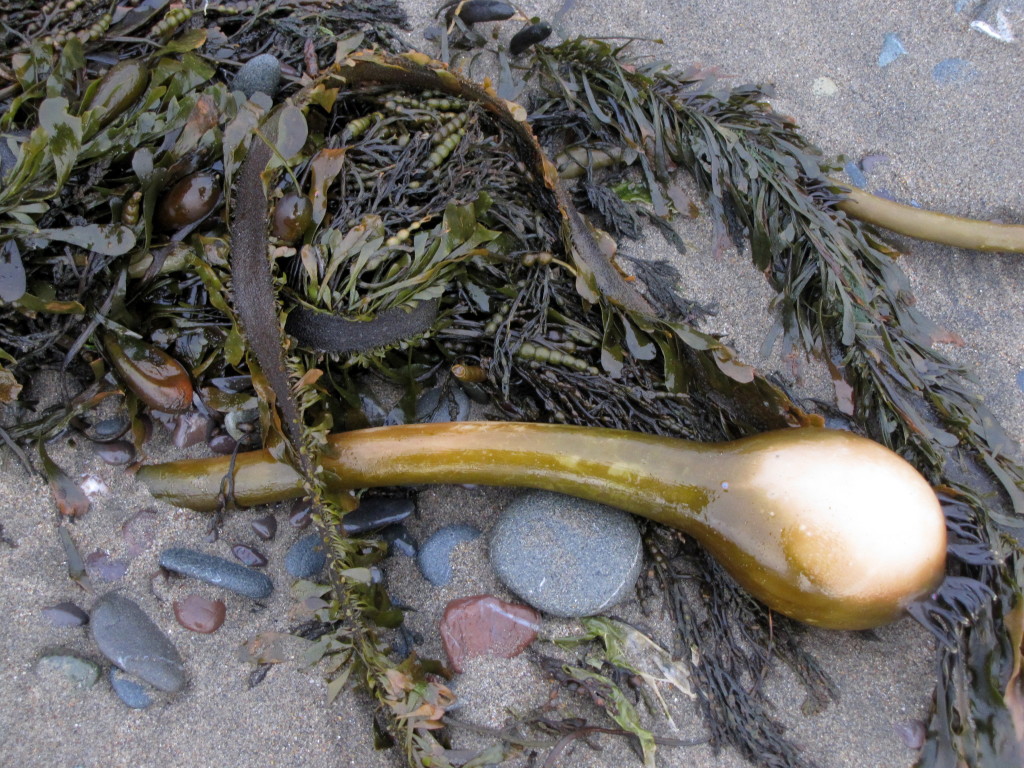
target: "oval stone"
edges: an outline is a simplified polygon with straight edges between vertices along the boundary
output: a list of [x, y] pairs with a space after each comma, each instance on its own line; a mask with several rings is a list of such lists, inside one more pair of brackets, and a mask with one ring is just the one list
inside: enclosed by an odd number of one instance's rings
[[214, 632], [222, 626], [226, 615], [226, 605], [220, 600], [210, 600], [195, 594], [191, 594], [181, 601], [174, 601], [173, 608], [176, 619], [185, 628], [198, 633], [209, 634]]
[[537, 609], [555, 616], [579, 617], [597, 614], [620, 602], [633, 588], [643, 563], [642, 545], [639, 527], [631, 515], [601, 504], [547, 491], [526, 493], [513, 501], [499, 519], [491, 533], [490, 546], [491, 564], [499, 578], [512, 592]]
[[184, 688], [187, 680], [182, 660], [173, 644], [164, 633], [134, 601], [117, 593], [109, 592], [99, 598], [93, 606], [90, 623], [93, 638], [102, 654], [121, 669], [137, 677], [162, 691], [174, 693]]
[[185, 548], [172, 548], [162, 552], [159, 563], [163, 568], [194, 578], [256, 600], [268, 598], [273, 590], [273, 584], [269, 577], [264, 574], [223, 558]]

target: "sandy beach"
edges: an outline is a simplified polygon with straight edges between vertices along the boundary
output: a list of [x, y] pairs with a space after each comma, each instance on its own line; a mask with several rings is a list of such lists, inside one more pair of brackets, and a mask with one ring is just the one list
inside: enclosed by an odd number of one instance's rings
[[[232, 543], [258, 543], [249, 524], [266, 509], [231, 513], [217, 543], [204, 543], [204, 516], [157, 502], [122, 469], [106, 465], [80, 440], [60, 439], [49, 448], [52, 458], [73, 476], [92, 475], [106, 487], [72, 531], [83, 555], [102, 549], [114, 560], [127, 559], [122, 524], [142, 509], [155, 510], [151, 542], [116, 585], [97, 583], [89, 595], [68, 579], [49, 490], [37, 477], [28, 477], [9, 451], [0, 449], [0, 524], [16, 547], [0, 543], [0, 648], [0, 766], [77, 768], [211, 766], [397, 767], [404, 764], [399, 751], [374, 751], [369, 699], [348, 693], [327, 705], [322, 671], [300, 663], [303, 640], [285, 644], [285, 659], [254, 689], [247, 685], [252, 666], [238, 655], [243, 644], [263, 632], [283, 632], [297, 620], [283, 553], [302, 533], [289, 527], [287, 504], [273, 509], [280, 525], [276, 540], [262, 545], [276, 592], [258, 609], [251, 600], [197, 582], [156, 578], [158, 554], [169, 546], [186, 546], [229, 557]], [[774, 108], [794, 118], [825, 155], [855, 162], [871, 154], [886, 158], [866, 174], [867, 188], [931, 209], [984, 219], [1024, 224], [1024, 144], [1021, 140], [1022, 42], [1004, 43], [970, 28], [971, 14], [956, 12], [954, 2], [893, 4], [856, 0], [839, 5], [799, 0], [759, 4], [730, 0], [578, 0], [559, 22], [552, 41], [575, 35], [637, 37], [636, 50], [683, 66], [695, 62], [718, 69], [735, 83], [772, 84]], [[838, 685], [839, 701], [817, 714], [801, 715], [802, 690], [790, 671], [779, 665], [766, 682], [790, 736], [820, 768], [910, 767], [917, 758], [893, 726], [927, 718], [935, 677], [931, 636], [907, 618], [870, 634], [808, 629], [803, 640]], [[986, 402], [1015, 440], [1024, 439], [1024, 256], [970, 252], [894, 237], [921, 309], [941, 326], [961, 336], [965, 344], [941, 349], [973, 374]], [[39, 609], [69, 599], [88, 610], [96, 596], [112, 587], [133, 597], [172, 639], [184, 659], [191, 685], [175, 699], [138, 711], [126, 709], [105, 680], [79, 693], [35, 670], [40, 654], [58, 647], [103, 663], [87, 628], [54, 628]], [[670, 259], [681, 271], [686, 296], [718, 307], [704, 329], [725, 335], [744, 360], [789, 382], [799, 397], [832, 399], [829, 378], [810, 361], [798, 373], [775, 352], [763, 358], [759, 348], [772, 321], [770, 288], [744, 253], [711, 254], [711, 220], [705, 215], [679, 226], [689, 252], [682, 257], [655, 234], [620, 246], [625, 254], [644, 259]], [[456, 550], [454, 581], [444, 588], [431, 587], [408, 557], [387, 560], [386, 576], [393, 598], [416, 608], [406, 621], [422, 638], [421, 655], [442, 655], [436, 624], [450, 599], [485, 593], [513, 600], [487, 565], [486, 533], [515, 491], [482, 488], [433, 487], [420, 490], [409, 530], [420, 540], [448, 523], [472, 523], [486, 534]], [[475, 660], [451, 685], [464, 703], [456, 716], [477, 724], [501, 728], [508, 713], [543, 705], [550, 688], [535, 665], [522, 658]], [[211, 636], [192, 633], [176, 623], [170, 605], [191, 592], [225, 601], [228, 620]], [[596, 752], [579, 742], [559, 764], [566, 767], [643, 765], [626, 741], [605, 736]], [[706, 746], [658, 749], [659, 767], [730, 768], [748, 764], [728, 748], [716, 755]], [[696, 703], [677, 693], [671, 696], [674, 723], [656, 719], [657, 732], [683, 739], [705, 735]], [[669, 643], [669, 624], [658, 603], [629, 600], [610, 613], [650, 628], [656, 638]], [[435, 53], [421, 33], [431, 22], [433, 4], [408, 0], [410, 46]], [[159, 427], [147, 448], [150, 460], [206, 455], [205, 445], [177, 452]], [[527, 15], [554, 19], [562, 0], [529, 0], [520, 6]], [[877, 62], [887, 34], [897, 34], [906, 52], [882, 68]], [[544, 620], [542, 638], [579, 633], [577, 621]], [[43, 401], [63, 398], [59, 376], [36, 383]], [[456, 729], [454, 747], [484, 745], [483, 737]], [[518, 28], [510, 24], [499, 31], [505, 41]], [[509, 764], [527, 766], [527, 752]], [[1024, 39], [1023, 14], [1016, 33]]]

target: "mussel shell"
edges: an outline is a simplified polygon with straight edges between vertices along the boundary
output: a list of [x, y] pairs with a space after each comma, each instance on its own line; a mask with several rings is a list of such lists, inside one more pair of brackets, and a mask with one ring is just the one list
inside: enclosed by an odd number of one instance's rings
[[509, 44], [509, 52], [514, 56], [520, 55], [533, 45], [546, 39], [552, 34], [552, 28], [549, 23], [543, 21], [525, 27], [513, 36]]
[[184, 177], [174, 184], [163, 196], [156, 207], [155, 216], [155, 223], [161, 230], [176, 230], [199, 221], [210, 213], [220, 201], [222, 182], [221, 175], [212, 172], [200, 171]]
[[296, 193], [287, 193], [276, 203], [272, 219], [272, 232], [274, 236], [286, 243], [291, 244], [300, 240], [312, 222], [312, 204], [308, 198]]

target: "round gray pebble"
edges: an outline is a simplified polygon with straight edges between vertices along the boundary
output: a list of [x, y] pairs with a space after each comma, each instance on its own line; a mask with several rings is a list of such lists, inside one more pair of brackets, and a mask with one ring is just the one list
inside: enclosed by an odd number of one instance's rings
[[273, 98], [279, 89], [281, 74], [281, 66], [279, 60], [271, 54], [262, 54], [252, 58], [242, 66], [232, 80], [230, 87], [232, 91], [242, 91], [248, 99], [258, 92], [262, 92]]
[[153, 700], [146, 688], [141, 684], [116, 667], [112, 667], [107, 675], [112, 688], [116, 694], [126, 706], [132, 709], [144, 709], [151, 705]]
[[468, 396], [459, 386], [453, 386], [444, 390], [438, 387], [425, 390], [418, 398], [415, 407], [415, 421], [421, 423], [440, 423], [464, 421], [468, 419], [470, 411], [470, 401]]
[[308, 579], [318, 575], [326, 565], [326, 551], [319, 534], [315, 533], [301, 538], [291, 546], [285, 556], [284, 564], [288, 573], [295, 578]]
[[91, 612], [90, 624], [94, 641], [103, 655], [117, 666], [162, 691], [173, 693], [181, 690], [186, 685], [186, 676], [182, 660], [171, 641], [134, 601], [116, 593], [107, 593], [98, 599]]
[[440, 528], [424, 542], [417, 557], [417, 563], [423, 576], [434, 586], [446, 586], [452, 578], [451, 553], [455, 546], [463, 542], [474, 540], [480, 535], [480, 531], [472, 526], [463, 524], [456, 524]]
[[558, 617], [579, 617], [593, 615], [605, 610], [624, 599], [633, 588], [643, 563], [641, 535], [636, 521], [628, 514], [607, 506], [552, 492], [538, 491], [522, 495], [512, 502], [496, 523], [490, 538], [490, 561], [499, 579], [513, 592], [538, 610]]
[[186, 548], [172, 548], [164, 551], [160, 557], [160, 565], [165, 569], [183, 574], [256, 600], [268, 598], [273, 590], [273, 583], [267, 575], [226, 559]]
[[45, 677], [52, 677], [62, 679], [75, 688], [84, 689], [91, 688], [99, 678], [100, 668], [96, 663], [68, 653], [51, 653], [40, 658], [36, 666], [37, 672]]

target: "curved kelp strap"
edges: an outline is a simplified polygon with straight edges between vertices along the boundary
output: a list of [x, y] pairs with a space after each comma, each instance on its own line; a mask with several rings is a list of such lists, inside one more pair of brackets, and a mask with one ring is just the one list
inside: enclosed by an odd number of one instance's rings
[[340, 67], [328, 75], [338, 77], [347, 83], [376, 82], [412, 89], [437, 90], [477, 102], [508, 128], [520, 155], [546, 187], [554, 194], [563, 222], [563, 238], [567, 251], [572, 253], [579, 276], [581, 294], [595, 304], [601, 296], [620, 308], [650, 316], [657, 316], [657, 310], [624, 279], [611, 261], [601, 250], [589, 226], [576, 209], [561, 182], [555, 167], [545, 155], [527, 122], [526, 110], [520, 105], [502, 99], [485, 87], [467, 81], [447, 69], [445, 65], [421, 53], [410, 53], [399, 56], [364, 51], [354, 54]]
[[382, 312], [370, 322], [353, 320], [337, 315], [313, 310], [300, 306], [290, 311], [285, 328], [287, 333], [296, 338], [303, 346], [322, 351], [344, 354], [364, 351], [384, 347], [412, 337], [429, 330], [438, 315], [439, 300], [422, 301], [410, 311], [398, 306]]

